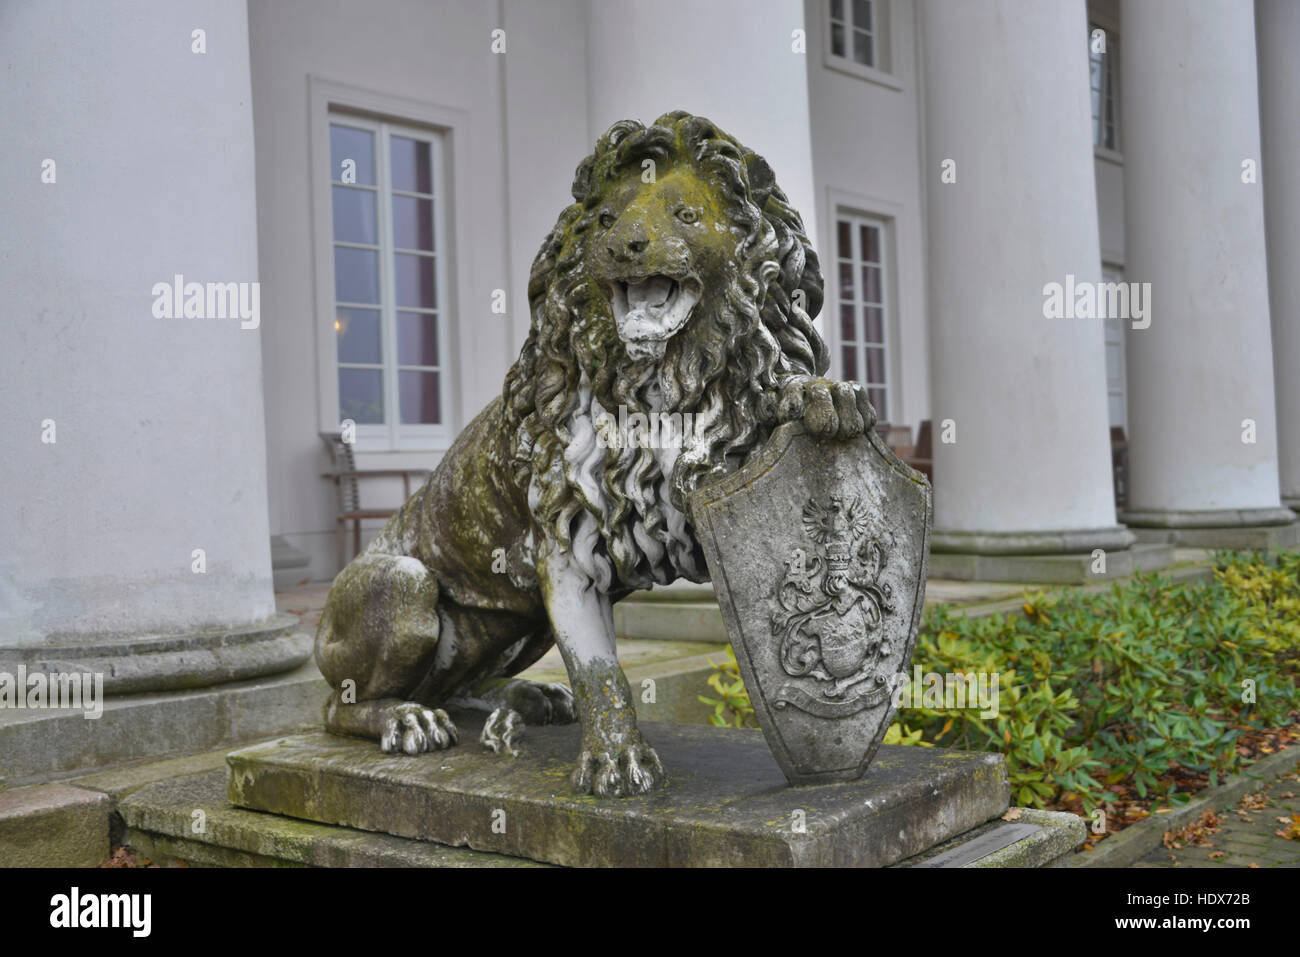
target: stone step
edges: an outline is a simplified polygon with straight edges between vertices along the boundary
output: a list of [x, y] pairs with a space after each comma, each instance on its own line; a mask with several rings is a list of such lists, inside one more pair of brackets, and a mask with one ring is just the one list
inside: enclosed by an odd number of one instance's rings
[[[577, 726], [529, 728], [517, 759], [465, 747], [414, 757], [383, 754], [373, 743], [316, 733], [281, 739], [231, 753], [228, 796], [233, 804], [252, 810], [573, 866], [884, 866], [911, 857], [999, 816], [1007, 809], [1009, 792], [1003, 756], [938, 748], [883, 746], [862, 781], [814, 787], [789, 788], [760, 732], [681, 725], [647, 724], [642, 727], [668, 769], [668, 786], [640, 796], [607, 801], [574, 794], [567, 779], [579, 747]], [[477, 725], [457, 714], [463, 740], [477, 737]]]
[[0, 709], [0, 776], [11, 786], [162, 756], [228, 747], [288, 732], [318, 726], [328, 689], [314, 664], [309, 662], [292, 671], [275, 676], [199, 689], [107, 697], [100, 717], [88, 718], [82, 710], [59, 709], [39, 710]]
[[1002, 818], [977, 827], [920, 855], [898, 863], [894, 867], [923, 868], [1017, 868], [1066, 867], [1074, 849], [1086, 840], [1087, 828], [1083, 818], [1073, 814], [1016, 807]]
[[0, 868], [31, 867], [93, 867], [107, 859], [109, 852], [109, 831], [110, 799], [106, 794], [62, 784], [47, 784], [33, 787], [0, 789]]
[[147, 783], [132, 790], [117, 806], [125, 825], [125, 840], [140, 854], [161, 865], [180, 860], [191, 866], [226, 867], [398, 867], [423, 868], [518, 867], [544, 866], [527, 860], [267, 814], [230, 807], [226, 797], [227, 771], [222, 767]]

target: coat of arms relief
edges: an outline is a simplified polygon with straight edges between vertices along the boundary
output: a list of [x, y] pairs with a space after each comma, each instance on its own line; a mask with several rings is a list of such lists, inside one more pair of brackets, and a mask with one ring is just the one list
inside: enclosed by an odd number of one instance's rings
[[801, 512], [808, 548], [795, 549], [775, 590], [776, 608], [772, 615], [772, 635], [780, 642], [778, 658], [783, 671], [793, 679], [780, 688], [773, 702], [778, 709], [790, 706], [823, 718], [843, 717], [884, 702], [891, 691], [890, 675], [896, 668], [886, 667], [891, 648], [884, 618], [895, 611], [891, 586], [878, 580], [888, 555], [885, 543], [871, 534], [867, 505], [857, 498], [847, 503], [838, 495], [819, 502], [814, 495]]

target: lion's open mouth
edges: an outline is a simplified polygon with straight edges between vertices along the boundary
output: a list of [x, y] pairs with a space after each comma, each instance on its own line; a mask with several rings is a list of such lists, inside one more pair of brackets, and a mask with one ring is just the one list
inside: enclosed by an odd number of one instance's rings
[[684, 326], [700, 296], [699, 282], [690, 278], [678, 280], [663, 274], [612, 282], [610, 290], [611, 303], [619, 334], [632, 358], [653, 358], [662, 356], [668, 339]]

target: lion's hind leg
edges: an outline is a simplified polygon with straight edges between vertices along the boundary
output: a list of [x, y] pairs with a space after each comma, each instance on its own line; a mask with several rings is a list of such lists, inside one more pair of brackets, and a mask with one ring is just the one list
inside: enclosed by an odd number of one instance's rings
[[456, 728], [444, 710], [410, 700], [433, 670], [441, 629], [438, 611], [439, 586], [436, 578], [419, 560], [406, 556], [362, 554], [337, 576], [327, 599], [316, 637], [316, 662], [333, 691], [324, 708], [325, 727], [333, 733], [377, 739], [385, 752], [419, 753], [451, 747], [458, 739]]

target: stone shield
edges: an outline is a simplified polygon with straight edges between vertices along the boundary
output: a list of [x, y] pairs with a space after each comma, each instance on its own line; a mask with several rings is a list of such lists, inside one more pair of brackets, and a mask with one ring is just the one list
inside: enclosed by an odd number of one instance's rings
[[738, 471], [691, 494], [691, 515], [711, 572], [722, 614], [761, 728], [786, 777], [793, 785], [855, 780], [865, 773], [893, 717], [896, 689], [908, 671], [923, 608], [932, 515], [931, 489], [923, 476], [903, 464], [873, 431], [849, 441], [818, 440], [796, 422], [777, 428], [765, 446]]

